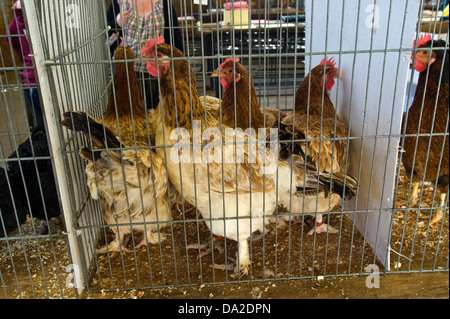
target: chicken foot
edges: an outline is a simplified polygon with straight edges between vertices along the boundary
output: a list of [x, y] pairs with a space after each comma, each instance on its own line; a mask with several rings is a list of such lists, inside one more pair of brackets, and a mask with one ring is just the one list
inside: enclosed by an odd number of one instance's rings
[[[165, 235], [161, 234], [160, 233], [158, 237], [158, 233], [153, 232], [149, 231], [148, 233], [147, 231], [147, 238], [144, 236], [141, 241], [135, 248], [136, 249], [137, 249], [143, 246], [147, 246], [149, 242], [150, 243], [153, 244], [157, 244], [161, 242], [166, 239]], [[148, 238], [148, 242], [147, 240]]]
[[[128, 240], [128, 237], [124, 242], [124, 234], [120, 234], [120, 237], [116, 236], [116, 238], [110, 243], [96, 250], [97, 254], [103, 254], [107, 252], [130, 252], [130, 251], [127, 247], [126, 249], [126, 244]], [[121, 245], [119, 243], [120, 241]]]
[[[229, 257], [226, 258], [232, 262], [232, 264], [217, 264], [215, 262], [213, 268], [221, 270], [233, 270], [235, 271], [231, 278], [240, 278], [243, 276], [248, 274], [249, 270], [250, 261], [249, 256], [249, 238], [247, 238], [239, 242], [238, 247], [239, 265], [236, 265], [236, 259]], [[212, 242], [212, 246], [210, 242], [203, 244], [192, 244], [187, 246], [187, 249], [205, 249], [205, 251], [201, 253], [199, 257], [202, 257], [212, 253], [212, 250], [217, 250], [221, 253], [223, 253], [224, 249], [218, 241], [222, 237], [214, 235]]]
[[257, 241], [261, 239], [268, 233], [269, 233], [269, 230], [265, 229], [264, 230], [259, 232], [260, 233], [254, 232], [251, 235], [248, 239], [249, 242]]
[[234, 273], [230, 276], [234, 279], [238, 279], [243, 276], [248, 275], [249, 271], [250, 262], [249, 253], [249, 244], [250, 238], [246, 238], [248, 239], [243, 240], [238, 243], [238, 253], [239, 263], [238, 265], [236, 259], [228, 256], [228, 260], [232, 261], [232, 264], [214, 264], [215, 269], [223, 270], [227, 270], [231, 271], [234, 270]]
[[213, 250], [217, 250], [219, 253], [223, 253], [224, 249], [221, 245], [221, 244], [218, 240], [222, 238], [217, 238], [217, 236], [213, 235], [212, 244], [209, 240], [207, 243], [198, 245], [199, 244], [191, 244], [187, 246], [187, 249], [195, 249], [204, 250], [204, 251], [200, 253], [199, 257], [203, 257], [212, 253]]
[[[206, 242], [208, 243], [197, 245], [199, 244], [192, 244], [187, 246], [187, 249], [196, 249], [205, 250], [199, 256], [199, 258], [203, 257], [212, 253], [213, 250], [217, 250], [219, 253], [223, 253], [224, 249], [219, 241], [219, 240], [223, 238], [223, 237], [215, 235], [214, 235], [212, 243], [211, 245], [211, 242]], [[231, 257], [226, 258], [232, 262], [231, 264], [218, 264], [214, 263], [213, 268], [225, 271], [226, 270], [232, 271], [234, 268], [235, 259]]]
[[314, 234], [314, 232], [319, 233], [326, 233], [324, 232], [333, 233], [338, 233], [339, 231], [335, 228], [330, 225], [323, 222], [323, 214], [318, 213], [315, 219], [315, 223], [314, 224], [310, 218], [311, 217], [305, 216], [306, 217], [302, 220], [300, 216], [301, 215], [296, 215], [291, 219], [294, 224], [300, 223], [301, 222], [306, 224], [312, 229], [308, 232], [308, 236]]
[[339, 231], [335, 228], [330, 225], [323, 222], [323, 214], [317, 214], [316, 218], [315, 219], [315, 225], [308, 233], [308, 235], [310, 235], [314, 234], [314, 232], [318, 233], [318, 234], [323, 232], [334, 233], [338, 233]]
[[[171, 205], [171, 210], [175, 210], [175, 209], [181, 214], [183, 214], [183, 212], [182, 208], [180, 204], [176, 202]], [[184, 214], [186, 214], [194, 210], [196, 208], [193, 206], [184, 210]]]

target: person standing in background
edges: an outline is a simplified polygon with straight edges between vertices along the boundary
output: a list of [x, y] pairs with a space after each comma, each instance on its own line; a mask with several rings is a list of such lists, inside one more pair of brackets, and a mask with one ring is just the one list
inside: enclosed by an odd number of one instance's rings
[[[176, 13], [174, 8], [170, 0], [121, 0], [117, 2], [120, 4], [120, 11], [116, 16], [115, 22], [122, 31], [122, 35], [124, 44], [132, 48], [136, 59], [141, 59], [141, 50], [150, 38], [164, 37], [166, 43], [173, 45], [183, 52], [183, 43]], [[146, 101], [147, 109], [156, 108], [159, 102], [159, 95], [157, 78], [150, 75], [146, 69], [146, 63], [139, 61], [135, 63], [135, 70], [141, 86]]]
[[14, 12], [14, 17], [9, 25], [9, 37], [5, 38], [7, 42], [19, 56], [23, 58], [25, 68], [22, 73], [23, 80], [24, 94], [28, 102], [31, 104], [35, 114], [36, 121], [38, 126], [43, 124], [43, 118], [37, 85], [35, 75], [32, 57], [30, 55], [30, 48], [27, 37], [26, 28], [20, 0], [15, 0], [12, 9]]

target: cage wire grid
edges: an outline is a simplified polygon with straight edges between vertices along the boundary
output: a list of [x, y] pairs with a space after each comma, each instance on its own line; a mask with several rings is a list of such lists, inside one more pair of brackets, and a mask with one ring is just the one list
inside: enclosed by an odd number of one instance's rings
[[[264, 2], [262, 11], [256, 2], [248, 2], [251, 18], [247, 25], [223, 26], [223, 3], [216, 0], [209, 1], [205, 11], [190, 0], [175, 1], [178, 17], [194, 17], [196, 23], [188, 24], [189, 19], [181, 19], [179, 28], [183, 41], [185, 58], [170, 58], [170, 63], [185, 59], [192, 68], [200, 101], [207, 105], [209, 96], [222, 100], [224, 93], [219, 82], [210, 76], [226, 58], [240, 58], [240, 63], [250, 71], [264, 119], [269, 115], [266, 107], [276, 108], [279, 122], [284, 112], [295, 114], [294, 95], [300, 83], [324, 57], [334, 57], [342, 76], [329, 94], [336, 110], [333, 130], [336, 135], [336, 118], [342, 118], [348, 126], [348, 136], [329, 139], [321, 135], [326, 126], [321, 117], [319, 124], [320, 138], [290, 139], [290, 143], [333, 140], [332, 153], [336, 153], [336, 142], [343, 140], [348, 144], [344, 166], [359, 182], [355, 198], [322, 212], [328, 225], [338, 228], [338, 233], [315, 233], [309, 237], [308, 216], [301, 214], [301, 223], [285, 222], [281, 218], [291, 218], [296, 212], [276, 205], [273, 214], [263, 215], [262, 239], [251, 241], [249, 248], [251, 264], [248, 276], [234, 278], [232, 269], [216, 269], [214, 264], [229, 263], [239, 249], [236, 241], [223, 236], [224, 251], [202, 256], [199, 249], [187, 249], [188, 244], [214, 243], [211, 225], [218, 220], [248, 220], [249, 216], [204, 218], [191, 202], [181, 196], [166, 196], [171, 208], [168, 220], [118, 221], [108, 225], [103, 219], [104, 208], [99, 200], [93, 200], [87, 186], [86, 163], [79, 155], [80, 146], [94, 147], [92, 140], [61, 125], [64, 111], [83, 111], [101, 121], [111, 93], [116, 91], [112, 73], [116, 63], [145, 61], [141, 55], [131, 60], [113, 60], [108, 51], [107, 4], [103, 1], [54, 1], [22, 0], [40, 91], [50, 151], [49, 156], [10, 159], [8, 154], [33, 133], [27, 125], [19, 128], [18, 119], [23, 118], [33, 125], [34, 117], [27, 114], [26, 101], [20, 79], [21, 63], [15, 59], [12, 50], [2, 52], [2, 114], [6, 132], [2, 134], [1, 160], [3, 168], [10, 162], [30, 161], [51, 160], [65, 228], [61, 230], [48, 229], [48, 234], [39, 234], [33, 218], [18, 227], [18, 232], [0, 239], [3, 260], [0, 275], [5, 298], [78, 297], [82, 287], [91, 292], [277, 280], [286, 280], [371, 274], [373, 264], [382, 274], [448, 271], [448, 196], [442, 208], [436, 203], [437, 181], [431, 185], [421, 182], [418, 206], [407, 207], [413, 187], [401, 164], [401, 119], [404, 101], [409, 106], [413, 99], [414, 70], [409, 73], [407, 65], [415, 62], [419, 49], [412, 49], [412, 42], [420, 37], [425, 7], [424, 1], [291, 1], [288, 9], [283, 1]], [[127, 249], [99, 254], [96, 249], [114, 239], [111, 229], [119, 230], [126, 226], [132, 227]], [[170, 151], [169, 145], [157, 145], [147, 136], [151, 146], [138, 146], [136, 131], [133, 146], [99, 148], [107, 153], [133, 151], [137, 159], [139, 151]], [[167, 225], [157, 233], [166, 240], [135, 249], [143, 235], [135, 230], [155, 225]], [[443, 220], [433, 227], [427, 225], [436, 209], [443, 209]], [[7, 13], [12, 0], [1, 3], [5, 28], [9, 23]], [[448, 140], [448, 116], [444, 132], [431, 134]], [[145, 131], [149, 132], [154, 113], [148, 113]], [[211, 207], [211, 178], [207, 177], [207, 193]], [[438, 15], [430, 19], [430, 34], [438, 22]], [[13, 56], [12, 66], [5, 66], [6, 54]], [[123, 158], [119, 176], [127, 177]], [[238, 99], [234, 97], [235, 121], [241, 114], [236, 111]], [[24, 228], [31, 221], [31, 234], [24, 234]], [[202, 183], [201, 176], [194, 175], [193, 184]], [[432, 135], [419, 133], [407, 135], [417, 138]], [[186, 146], [206, 146], [207, 142], [193, 143]], [[442, 146], [439, 163], [440, 168], [445, 153]], [[143, 188], [143, 177], [138, 175], [139, 188]], [[224, 116], [219, 111], [218, 119], [221, 126]], [[0, 37], [10, 40], [15, 36], [8, 34]], [[229, 204], [223, 200], [221, 204], [224, 211]], [[142, 206], [146, 199], [141, 195], [139, 200]], [[173, 31], [168, 42], [174, 44]], [[444, 73], [442, 65], [438, 86]], [[6, 184], [11, 191], [11, 183], [7, 177]], [[240, 20], [246, 12], [239, 10]], [[163, 167], [168, 170], [167, 156]], [[227, 144], [238, 146], [238, 140]], [[169, 173], [164, 178], [170, 184]], [[38, 191], [44, 197], [42, 185]], [[51, 222], [46, 213], [45, 223]], [[253, 103], [249, 91], [248, 102]], [[174, 110], [178, 122], [176, 102]], [[224, 185], [222, 164], [222, 190]], [[320, 108], [324, 109], [323, 97]]]
[[[9, 207], [2, 206], [1, 223], [1, 233], [5, 234], [6, 218], [12, 218], [15, 222], [19, 219], [26, 218], [24, 209], [30, 212], [27, 223], [12, 233], [1, 238], [1, 263], [0, 276], [2, 284], [2, 298], [26, 298], [63, 297], [66, 290], [64, 282], [59, 279], [63, 271], [60, 266], [70, 264], [67, 239], [51, 221], [52, 217], [44, 205], [40, 211], [35, 202], [44, 200], [43, 190], [46, 177], [40, 174], [26, 175], [34, 170], [48, 175], [50, 172], [43, 172], [43, 165], [51, 164], [52, 157], [47, 147], [41, 148], [41, 141], [31, 140], [31, 145], [35, 144], [35, 148], [28, 149], [25, 153], [18, 150], [12, 155], [18, 145], [32, 138], [30, 127], [36, 127], [39, 122], [38, 116], [26, 102], [23, 90], [26, 86], [19, 80], [23, 72], [33, 67], [21, 67], [22, 61], [14, 56], [12, 49], [8, 47], [6, 51], [2, 45], [1, 54], [2, 68], [2, 77], [1, 81], [2, 95], [1, 163], [2, 177], [2, 203], [11, 201], [11, 196], [15, 197], [16, 203], [12, 207], [13, 211], [6, 211]], [[35, 182], [34, 194], [25, 190], [23, 196], [16, 197], [18, 193], [10, 194], [17, 187], [17, 183], [28, 183], [28, 178]], [[1, 2], [2, 15], [5, 27], [1, 31], [8, 30], [10, 7], [13, 3]], [[20, 36], [2, 32], [2, 44], [11, 39]], [[14, 167], [20, 176], [11, 177], [4, 172]], [[37, 134], [45, 134], [45, 130], [39, 129]], [[52, 165], [44, 167], [50, 170], [53, 175]], [[20, 50], [23, 55], [24, 48], [20, 45]], [[57, 192], [56, 188], [52, 191]]]

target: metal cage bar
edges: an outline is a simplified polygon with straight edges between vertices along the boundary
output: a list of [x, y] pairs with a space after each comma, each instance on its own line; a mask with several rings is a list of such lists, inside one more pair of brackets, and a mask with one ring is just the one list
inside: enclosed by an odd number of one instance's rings
[[[432, 154], [431, 137], [443, 139], [437, 166], [444, 172], [444, 146], [448, 138], [448, 116], [441, 132], [432, 131], [437, 117], [439, 91], [445, 86], [445, 63], [439, 70], [431, 131], [405, 134], [408, 111], [401, 126], [402, 114], [411, 104], [418, 75], [408, 69], [427, 48], [412, 48], [427, 20], [430, 30], [437, 30], [439, 15], [426, 17], [424, 1], [397, 2], [392, 0], [294, 1], [249, 2], [247, 6], [224, 9], [225, 1], [213, 0], [206, 6], [196, 5], [191, 1], [129, 0], [130, 9], [150, 3], [153, 9], [175, 5], [164, 19], [164, 27], [152, 22], [150, 34], [169, 32], [165, 42], [175, 47], [180, 35], [184, 49], [180, 57], [157, 48], [154, 59], [135, 51], [133, 58], [116, 59], [110, 53], [110, 44], [119, 41], [114, 32], [121, 32], [126, 44], [134, 27], [129, 23], [115, 30], [109, 27], [109, 2], [80, 0], [64, 1], [22, 0], [34, 66], [23, 68], [10, 47], [1, 47], [2, 123], [0, 157], [3, 169], [12, 163], [30, 162], [37, 171], [42, 160], [51, 161], [66, 230], [39, 234], [35, 219], [29, 217], [30, 235], [19, 222], [19, 205], [12, 205], [18, 231], [0, 238], [0, 258], [7, 260], [9, 267], [0, 266], [0, 278], [5, 298], [78, 297], [81, 291], [93, 292], [282, 280], [371, 274], [375, 266], [383, 274], [448, 271], [448, 195], [443, 201], [439, 180], [427, 185], [424, 174], [419, 187], [418, 206], [408, 207], [415, 189], [402, 164], [404, 139], [415, 138], [415, 154], [420, 140], [428, 138], [425, 172]], [[278, 130], [287, 114], [295, 119], [302, 116], [294, 95], [303, 80], [307, 86], [305, 134], [276, 140], [276, 148], [285, 145], [293, 153], [303, 146], [303, 163], [295, 155], [284, 161], [268, 140], [261, 161], [276, 155], [276, 173], [260, 178], [252, 162], [245, 171], [236, 160], [230, 164], [224, 148], [231, 149], [235, 160], [241, 147], [259, 148], [258, 140], [238, 132], [238, 122], [245, 118], [249, 127], [260, 120], [252, 112], [259, 106], [264, 124], [271, 115]], [[27, 127], [19, 127], [23, 117], [34, 127], [37, 120], [30, 116], [20, 72], [31, 69], [36, 71], [50, 153], [43, 157], [31, 150], [31, 155], [9, 158], [9, 154], [34, 133]], [[307, 197], [323, 189], [323, 180], [307, 180], [314, 151], [307, 147], [318, 145], [318, 153], [324, 152], [329, 141], [331, 158], [337, 157], [339, 143], [347, 143], [341, 171], [330, 170], [330, 186], [343, 175], [344, 190], [353, 176], [357, 181], [354, 199], [334, 203], [331, 197]], [[170, 65], [167, 85], [158, 84], [159, 105], [142, 115], [135, 104], [134, 79], [127, 76], [119, 85], [114, 80], [120, 65], [144, 84], [146, 71], [129, 69], [131, 65], [155, 63], [157, 74], [163, 74], [164, 62]], [[318, 93], [312, 77], [321, 58], [334, 57], [341, 76], [331, 90], [326, 89], [324, 78]], [[231, 57], [233, 70], [242, 65], [249, 72], [244, 77], [235, 73], [230, 88], [210, 74], [218, 68], [219, 78], [226, 74], [220, 65]], [[201, 121], [204, 129], [235, 129], [233, 139], [196, 137], [194, 119]], [[232, 97], [233, 125], [228, 125], [227, 90], [237, 91], [240, 81], [254, 84], [256, 100], [250, 90]], [[62, 123], [66, 112], [83, 111], [81, 119], [70, 116], [70, 125], [86, 121], [85, 135], [69, 130]], [[249, 254], [248, 275], [236, 276], [230, 265], [238, 265]], [[192, 162], [173, 164], [171, 154], [179, 146], [178, 160], [187, 149]], [[201, 244], [223, 244], [223, 251], [211, 251], [211, 256], [202, 254]], [[13, 0], [1, 3], [3, 22], [6, 28], [10, 21], [8, 6]], [[439, 36], [433, 33], [432, 50], [443, 50], [443, 61], [447, 58], [448, 35], [443, 39], [447, 48], [433, 47]], [[335, 110], [331, 126], [325, 114], [328, 97]], [[338, 234], [317, 232], [322, 216], [327, 221], [326, 230], [336, 229]], [[107, 136], [111, 130], [119, 145], [114, 147], [95, 134]], [[442, 220], [431, 227], [432, 213], [442, 208]], [[82, 146], [92, 150], [92, 161], [79, 157]], [[5, 174], [5, 189], [14, 195], [12, 176]], [[304, 180], [295, 185], [293, 167], [297, 164]], [[38, 176], [40, 198], [45, 200], [45, 182]], [[115, 124], [110, 127], [105, 110], [111, 106]], [[427, 120], [422, 114], [427, 95], [423, 92], [419, 126]], [[297, 204], [315, 206], [313, 211], [297, 212]], [[338, 121], [345, 122], [347, 133], [338, 137]], [[186, 128], [194, 135], [185, 141], [181, 131], [169, 130]], [[193, 69], [187, 74], [179, 74], [178, 62]], [[213, 147], [220, 147], [219, 166], [215, 166]], [[33, 210], [31, 194], [25, 194], [26, 210]], [[2, 207], [0, 224], [6, 233], [6, 211]], [[20, 36], [7, 33], [0, 36], [11, 43]], [[153, 22], [162, 13], [154, 9], [148, 17]], [[50, 225], [49, 209], [44, 205], [45, 223]], [[147, 41], [138, 33], [135, 40], [143, 46]], [[299, 132], [298, 124], [292, 120], [289, 130]], [[193, 85], [179, 88], [181, 77]], [[432, 81], [429, 61], [425, 83]], [[127, 19], [122, 9], [111, 16]], [[154, 189], [168, 187], [162, 198]], [[204, 151], [199, 162], [194, 161], [197, 150]], [[28, 179], [21, 167], [21, 179], [24, 184]], [[143, 106], [150, 101], [144, 89]], [[290, 167], [290, 176], [286, 178], [284, 165]], [[129, 19], [139, 24], [138, 13]], [[323, 76], [327, 69], [326, 62], [320, 67]], [[318, 166], [328, 158], [317, 157]], [[282, 198], [289, 187], [289, 201]], [[309, 113], [317, 106], [320, 115]], [[173, 106], [163, 104], [173, 98]], [[137, 248], [139, 240], [147, 247]], [[122, 110], [129, 103], [129, 114]], [[166, 203], [170, 214], [164, 216]], [[187, 100], [178, 98], [182, 91]], [[232, 25], [222, 23], [227, 17]], [[18, 262], [15, 253], [24, 257]]]

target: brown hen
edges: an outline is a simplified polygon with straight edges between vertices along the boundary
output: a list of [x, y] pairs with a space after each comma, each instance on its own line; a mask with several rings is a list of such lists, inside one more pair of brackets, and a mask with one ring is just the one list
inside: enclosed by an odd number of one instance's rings
[[[239, 63], [239, 58], [228, 58], [222, 63], [218, 69], [211, 74], [211, 76], [220, 76], [220, 81], [225, 90], [222, 99], [222, 123], [227, 126], [233, 128], [237, 127], [244, 130], [251, 126], [258, 134], [258, 128], [265, 128], [270, 129], [274, 123], [286, 116], [286, 113], [278, 109], [270, 108], [259, 108], [258, 97], [253, 83], [253, 79], [249, 72], [244, 66]], [[236, 118], [236, 126], [235, 123], [235, 116]]]
[[[417, 86], [412, 104], [408, 110], [405, 134], [410, 135], [404, 138], [402, 161], [406, 172], [413, 183], [413, 189], [408, 206], [414, 206], [419, 198], [421, 182], [437, 182], [438, 189], [441, 193], [439, 206], [444, 206], [449, 183], [449, 143], [447, 122], [449, 115], [449, 59], [448, 44], [442, 40], [432, 41], [430, 35], [420, 37], [416, 48], [427, 49], [416, 51], [415, 69], [420, 72]], [[441, 221], [443, 214], [443, 210], [438, 210], [436, 216], [432, 219], [431, 224]], [[417, 134], [426, 134], [418, 137]], [[446, 134], [442, 135], [429, 135], [432, 134]]]
[[[357, 187], [357, 181], [352, 177], [346, 174], [347, 137], [348, 131], [347, 127], [336, 115], [335, 109], [329, 97], [328, 91], [332, 88], [338, 75], [338, 71], [332, 59], [324, 60], [319, 65], [312, 69], [299, 86], [296, 92], [295, 101], [295, 112], [283, 118], [281, 122], [278, 134], [280, 142], [280, 158], [285, 159], [295, 156], [313, 166], [322, 174], [327, 173], [332, 174], [333, 178], [339, 179], [346, 188], [340, 194], [332, 193], [330, 199], [326, 196], [318, 201], [315, 212], [327, 212], [336, 206], [342, 197], [348, 199], [352, 197]], [[336, 232], [338, 231], [322, 223], [322, 214], [317, 214], [316, 221], [316, 232], [323, 231]], [[345, 194], [351, 192], [351, 196]]]
[[[283, 141], [280, 146], [280, 153], [283, 158], [287, 157], [292, 153], [299, 155], [306, 155], [314, 164], [319, 171], [331, 172], [335, 173], [345, 171], [345, 167], [347, 151], [347, 143], [348, 129], [345, 123], [338, 118], [333, 104], [330, 99], [328, 91], [331, 90], [338, 75], [338, 71], [333, 60], [329, 59], [325, 62], [323, 59], [321, 64], [312, 69], [299, 86], [296, 92], [295, 99], [295, 120], [294, 114], [286, 116], [282, 121], [279, 133], [279, 138]], [[293, 139], [308, 139], [307, 143], [302, 141], [292, 143], [286, 142]]]

